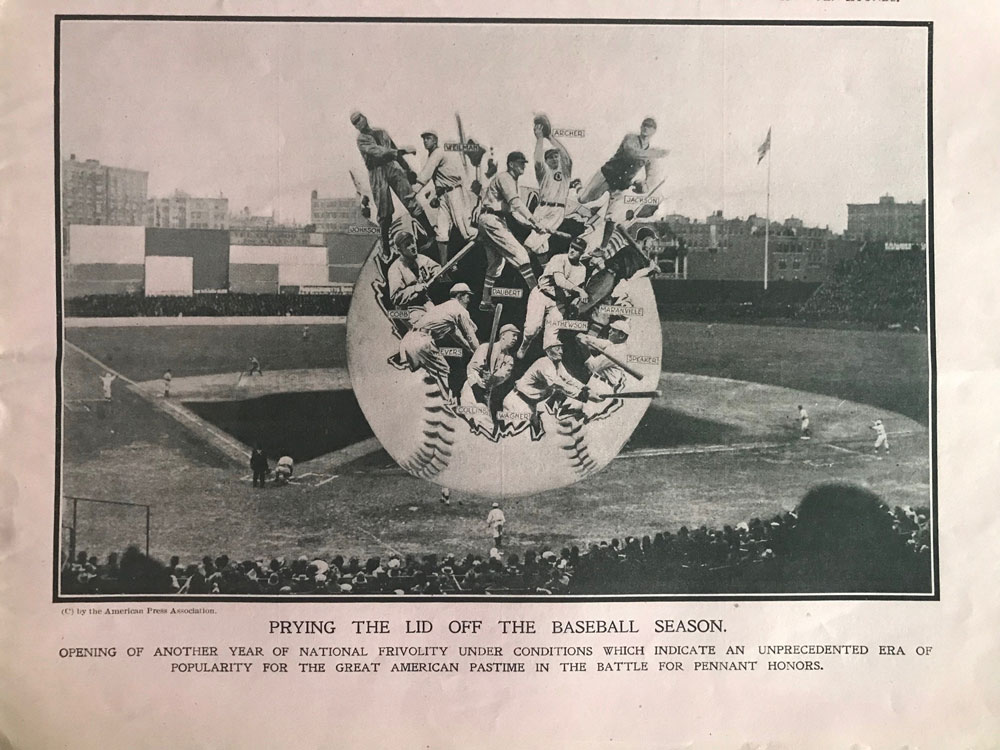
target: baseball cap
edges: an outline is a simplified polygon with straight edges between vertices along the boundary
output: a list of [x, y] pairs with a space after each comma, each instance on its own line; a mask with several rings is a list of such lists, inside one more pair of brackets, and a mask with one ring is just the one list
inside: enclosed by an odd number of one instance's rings
[[433, 130], [427, 130], [421, 133], [421, 138], [432, 136], [435, 138], [438, 138], [438, 134]]
[[516, 325], [510, 324], [506, 324], [501, 327], [499, 331], [499, 335], [502, 335], [507, 332], [512, 332], [520, 336], [520, 331]]
[[497, 502], [493, 502], [492, 505], [493, 508], [499, 508], [499, 503]]
[[570, 245], [570, 249], [579, 250], [581, 253], [586, 251], [588, 245], [587, 240], [582, 237], [576, 237], [571, 241]]
[[650, 117], [646, 117], [641, 123], [641, 127], [650, 127], [657, 128], [657, 124], [654, 118]]
[[473, 294], [471, 289], [465, 282], [460, 282], [453, 285], [450, 290], [450, 295], [453, 297], [460, 293], [464, 293]]
[[522, 152], [518, 151], [514, 151], [509, 153], [506, 160], [508, 164], [516, 162], [525, 163], [525, 164], [529, 161]]
[[394, 243], [397, 247], [401, 247], [415, 240], [413, 234], [404, 230], [397, 233], [394, 238]]
[[352, 124], [356, 125], [363, 119], [366, 117], [359, 111], [354, 111], [350, 116], [350, 120]]
[[544, 158], [548, 159], [553, 156], [557, 156], [560, 154], [559, 150], [554, 148], [549, 148], [544, 153]]
[[616, 330], [629, 334], [630, 328], [629, 324], [627, 320], [619, 319], [621, 320], [616, 320], [610, 324], [610, 328]]

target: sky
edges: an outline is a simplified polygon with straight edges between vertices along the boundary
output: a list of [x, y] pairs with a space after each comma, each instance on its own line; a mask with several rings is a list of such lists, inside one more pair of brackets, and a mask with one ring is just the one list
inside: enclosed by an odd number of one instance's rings
[[65, 21], [61, 27], [60, 140], [62, 155], [149, 171], [149, 196], [166, 196], [178, 188], [198, 196], [226, 195], [233, 213], [247, 206], [254, 215], [276, 213], [282, 221], [308, 222], [311, 190], [325, 197], [354, 195], [349, 169], [366, 179], [349, 113], [361, 109], [374, 126], [387, 129], [398, 145], [416, 147], [423, 162], [420, 132], [435, 128], [444, 141], [457, 140], [455, 113], [461, 114], [467, 135], [494, 147], [500, 162], [509, 150], [533, 151], [532, 117], [544, 111], [555, 126], [585, 130], [585, 137], [563, 139], [574, 160], [574, 174], [586, 182], [645, 116], [655, 117], [659, 125], [653, 144], [671, 151], [662, 163], [664, 209], [700, 219], [721, 208], [727, 218], [766, 213], [767, 161], [757, 165], [757, 148], [772, 128], [770, 215], [779, 221], [793, 214], [809, 225], [845, 229], [848, 203], [874, 202], [887, 192], [902, 202], [927, 198], [927, 36], [924, 28], [684, 26], [371, 23]]

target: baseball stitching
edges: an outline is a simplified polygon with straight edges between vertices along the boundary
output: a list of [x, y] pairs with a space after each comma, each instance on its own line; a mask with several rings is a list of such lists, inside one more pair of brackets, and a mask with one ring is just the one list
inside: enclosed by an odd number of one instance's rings
[[583, 421], [558, 421], [557, 433], [563, 438], [560, 442], [560, 446], [566, 453], [569, 462], [575, 473], [582, 478], [597, 468], [597, 464], [590, 454], [586, 441], [586, 434]]
[[425, 375], [423, 379], [426, 399], [421, 427], [422, 440], [416, 450], [399, 465], [415, 476], [426, 479], [432, 479], [447, 467], [452, 454], [451, 449], [454, 444], [455, 429], [451, 424], [451, 415], [442, 396], [439, 384], [433, 377]]

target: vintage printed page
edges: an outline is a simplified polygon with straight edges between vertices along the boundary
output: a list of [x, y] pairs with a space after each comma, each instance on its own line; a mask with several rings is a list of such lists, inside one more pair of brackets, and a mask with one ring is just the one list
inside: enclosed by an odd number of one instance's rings
[[1000, 742], [996, 517], [997, 477], [996, 190], [1000, 10], [986, 0], [772, 0], [530, 4], [93, 2], [8, 0], [0, 14], [0, 301], [0, 747], [8, 748], [557, 748], [830, 749], [996, 748]]

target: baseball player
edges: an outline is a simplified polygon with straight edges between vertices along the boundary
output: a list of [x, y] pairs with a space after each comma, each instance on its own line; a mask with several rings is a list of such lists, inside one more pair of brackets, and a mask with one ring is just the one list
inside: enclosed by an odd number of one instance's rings
[[486, 249], [487, 266], [480, 309], [489, 313], [495, 306], [491, 299], [493, 287], [503, 270], [506, 260], [515, 265], [530, 290], [537, 284], [528, 253], [513, 235], [508, 227], [507, 221], [515, 219], [539, 232], [545, 231], [529, 214], [518, 192], [517, 180], [523, 174], [527, 161], [522, 152], [514, 151], [507, 156], [507, 170], [496, 175], [486, 190], [483, 199], [478, 224]]
[[110, 372], [106, 372], [99, 377], [102, 385], [103, 396], [106, 401], [112, 400], [112, 392], [111, 387], [113, 382], [117, 379], [116, 375]]
[[476, 235], [471, 224], [471, 213], [467, 203], [464, 185], [464, 169], [458, 154], [454, 152], [446, 152], [439, 144], [439, 139], [436, 131], [428, 130], [421, 134], [424, 146], [429, 154], [427, 160], [417, 177], [414, 187], [418, 193], [429, 182], [433, 184], [435, 198], [440, 209], [436, 229], [436, 237], [441, 263], [448, 262], [448, 242], [452, 226], [456, 229], [465, 243]]
[[809, 415], [805, 408], [801, 404], [798, 407], [798, 418], [800, 429], [800, 440], [807, 440], [811, 439], [811, 432]]
[[869, 426], [876, 434], [876, 440], [874, 446], [874, 450], [877, 455], [880, 447], [884, 447], [887, 455], [889, 452], [889, 444], [885, 427], [881, 419], [877, 419]]
[[[534, 154], [534, 165], [538, 188], [539, 203], [532, 215], [536, 222], [550, 232], [559, 228], [566, 211], [573, 163], [568, 151], [558, 138], [552, 135], [550, 123], [545, 115], [539, 115], [534, 118], [534, 132], [536, 139]], [[530, 251], [537, 254], [547, 253], [549, 249], [549, 234], [533, 232], [524, 240], [524, 246]], [[545, 149], [544, 143], [547, 138], [555, 148]]]
[[[626, 361], [628, 354], [628, 340], [630, 333], [630, 323], [624, 319], [616, 319], [609, 325], [609, 338], [603, 339], [581, 333], [577, 339], [591, 351], [591, 356], [584, 362], [591, 375], [586, 385], [589, 392], [595, 394], [609, 394], [621, 387], [625, 378], [625, 373], [621, 366], [604, 354], [608, 354], [620, 361]], [[608, 402], [600, 400], [593, 400], [578, 405], [571, 402], [569, 407], [581, 409], [585, 417], [592, 417], [601, 411]]]
[[492, 361], [487, 364], [487, 356], [489, 352], [489, 342], [482, 343], [475, 351], [467, 367], [467, 377], [462, 389], [460, 403], [464, 406], [472, 406], [479, 404], [488, 408], [485, 414], [477, 412], [472, 415], [474, 421], [490, 431], [493, 425], [492, 415], [489, 411], [489, 396], [491, 389], [506, 382], [510, 377], [513, 370], [514, 360], [511, 354], [517, 343], [520, 333], [517, 327], [511, 324], [506, 324], [500, 328], [497, 340], [493, 348]]
[[275, 467], [274, 476], [274, 483], [280, 485], [287, 484], [294, 472], [294, 461], [289, 455], [283, 455], [278, 460]]
[[428, 282], [441, 269], [441, 265], [424, 255], [419, 255], [413, 235], [407, 231], [401, 231], [394, 237], [394, 243], [399, 256], [387, 269], [387, 281], [391, 301], [396, 308], [404, 308], [426, 310], [430, 302], [427, 295]]
[[502, 540], [505, 521], [505, 515], [497, 502], [493, 502], [490, 510], [487, 516], [486, 525], [491, 531], [493, 539], [493, 546], [499, 550], [502, 546]]
[[555, 327], [565, 316], [565, 312], [570, 305], [584, 303], [589, 299], [583, 287], [587, 273], [586, 266], [580, 261], [585, 243], [578, 238], [572, 241], [567, 253], [556, 255], [547, 262], [537, 286], [531, 291], [527, 299], [524, 337], [517, 353], [517, 359], [523, 359], [535, 337], [543, 327]]
[[[408, 153], [416, 153], [411, 149], [399, 149], [385, 130], [371, 127], [365, 115], [356, 111], [350, 115], [351, 122], [358, 131], [357, 145], [369, 172], [370, 185], [377, 210], [377, 222], [380, 227], [384, 252], [389, 253], [389, 234], [393, 216], [393, 207], [391, 193], [395, 193], [412, 217], [424, 230], [427, 243], [432, 243], [435, 232], [425, 212], [418, 202], [407, 175], [408, 168], [403, 160], [403, 156]], [[424, 249], [430, 249], [428, 244]]]
[[172, 381], [172, 373], [170, 369], [167, 369], [162, 377], [163, 389], [163, 398], [170, 398], [170, 392]]
[[554, 330], [550, 329], [544, 332], [544, 343], [545, 355], [532, 364], [518, 380], [503, 402], [503, 411], [515, 413], [530, 412], [532, 423], [540, 425], [539, 404], [556, 395], [563, 394], [582, 402], [589, 400], [589, 390], [570, 374], [562, 363], [563, 348]]
[[259, 361], [255, 356], [251, 356], [248, 361], [248, 367], [247, 374], [250, 376], [257, 375], [262, 376], [262, 370], [261, 365]]
[[467, 284], [459, 283], [452, 286], [450, 293], [451, 299], [439, 305], [431, 307], [401, 339], [399, 351], [400, 358], [413, 372], [422, 367], [434, 376], [447, 380], [450, 370], [448, 362], [437, 346], [449, 335], [454, 337], [464, 349], [473, 354], [479, 345], [475, 326], [467, 310], [472, 293]]
[[[647, 176], [652, 159], [666, 157], [668, 150], [650, 147], [650, 141], [657, 128], [655, 119], [648, 117], [643, 120], [638, 134], [627, 134], [621, 142], [616, 152], [591, 179], [581, 194], [579, 200], [583, 204], [590, 203], [599, 199], [606, 193], [617, 194], [632, 186], [639, 172], [644, 170]], [[641, 188], [640, 192], [645, 192], [645, 185], [640, 181], [637, 187]]]

